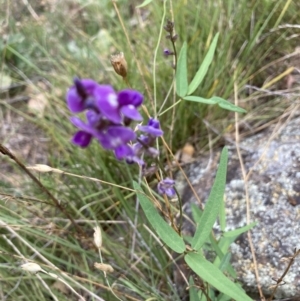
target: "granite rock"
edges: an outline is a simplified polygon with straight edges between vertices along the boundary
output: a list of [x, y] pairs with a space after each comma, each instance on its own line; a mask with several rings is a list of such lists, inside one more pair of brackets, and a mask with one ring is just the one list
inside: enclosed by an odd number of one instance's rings
[[[255, 250], [260, 281], [264, 294], [270, 294], [271, 288], [275, 283], [273, 279], [278, 279], [286, 269], [287, 263], [284, 259], [293, 255], [295, 248], [300, 249], [300, 117], [275, 125], [268, 130], [247, 138], [240, 142], [240, 148], [247, 176], [246, 182], [243, 178], [235, 145], [228, 145], [229, 157], [225, 197], [227, 221], [227, 231], [246, 225], [246, 211], [245, 184], [247, 184], [249, 194], [251, 221], [255, 221], [259, 224], [251, 231], [253, 243]], [[221, 150], [212, 156], [201, 156], [192, 163], [185, 167], [185, 171], [203, 205], [209, 194], [217, 168]], [[254, 272], [254, 266], [247, 236], [243, 233], [231, 247], [232, 259], [232, 264], [237, 273], [239, 279], [248, 293], [257, 292], [256, 278]], [[280, 285], [276, 294], [276, 298], [285, 298], [300, 295], [300, 258], [296, 258], [284, 280], [284, 284]], [[183, 199], [185, 212], [190, 215], [191, 203], [198, 203], [191, 189], [182, 175], [178, 173], [176, 182]], [[186, 219], [184, 223], [184, 230], [190, 233], [194, 232], [194, 225]], [[215, 229], [218, 233], [218, 225], [216, 224]]]

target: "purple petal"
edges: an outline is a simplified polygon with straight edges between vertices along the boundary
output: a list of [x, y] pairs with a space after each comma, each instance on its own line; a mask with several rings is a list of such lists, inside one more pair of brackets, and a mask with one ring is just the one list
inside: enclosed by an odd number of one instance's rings
[[134, 90], [126, 89], [127, 90], [123, 90], [118, 93], [118, 101], [120, 106], [130, 105], [130, 104], [136, 107], [140, 106], [142, 104], [143, 100], [143, 95], [139, 92]]
[[145, 132], [155, 137], [158, 137], [163, 135], [163, 131], [160, 128], [160, 122], [157, 120], [153, 118], [150, 118], [148, 122], [148, 125], [144, 126], [140, 126], [138, 127], [140, 131]]
[[121, 123], [122, 120], [121, 115], [119, 111], [119, 105], [116, 93], [115, 92], [111, 86], [107, 85], [100, 85], [95, 89], [94, 94], [96, 101], [96, 105], [97, 107], [104, 116], [109, 120], [115, 123]]
[[159, 193], [161, 194], [165, 194], [170, 197], [176, 196], [175, 195], [176, 193], [174, 187], [175, 181], [169, 178], [167, 178], [159, 182], [157, 188]]
[[92, 127], [92, 126], [85, 123], [82, 120], [75, 116], [74, 116], [70, 118], [71, 123], [82, 131], [83, 131], [90, 134], [95, 136], [97, 134], [97, 130]]
[[132, 149], [129, 145], [125, 144], [124, 144], [122, 145], [121, 145], [115, 149], [115, 154], [117, 159], [120, 160], [121, 160], [127, 157], [132, 157], [134, 154]]
[[169, 188], [165, 190], [165, 194], [170, 197], [174, 197], [176, 194], [175, 190], [173, 189], [175, 188]]
[[102, 117], [102, 115], [92, 110], [90, 110], [86, 112], [86, 117], [88, 125], [92, 127], [95, 127], [100, 124]]
[[85, 104], [84, 99], [80, 97], [77, 93], [76, 89], [73, 85], [68, 91], [66, 97], [67, 104], [69, 109], [72, 113], [77, 113], [82, 112], [85, 108]]
[[162, 181], [165, 186], [172, 186], [176, 183], [175, 182], [174, 180], [167, 177], [168, 178], [166, 178]]
[[140, 131], [145, 132], [155, 137], [158, 137], [163, 135], [163, 131], [150, 126], [139, 126], [138, 128]]
[[123, 115], [133, 120], [135, 120], [139, 121], [143, 120], [143, 118], [135, 107], [134, 105], [126, 105], [121, 108], [121, 111]]
[[146, 150], [147, 154], [149, 154], [151, 157], [156, 158], [159, 154], [159, 152], [156, 148], [152, 147], [148, 147]]
[[71, 141], [75, 144], [83, 148], [87, 147], [90, 143], [92, 139], [92, 135], [86, 132], [82, 131], [78, 131], [73, 137]]
[[150, 118], [148, 122], [148, 126], [158, 129], [160, 129], [160, 122], [157, 120], [153, 118]]
[[[74, 83], [78, 90], [78, 81], [80, 82], [79, 86], [82, 86], [85, 90], [86, 94], [89, 95], [93, 94], [93, 91], [99, 86], [101, 86], [98, 83], [91, 79], [76, 79], [75, 78]], [[80, 91], [77, 92], [80, 93]]]
[[76, 113], [82, 112], [86, 107], [86, 103], [87, 101], [91, 97], [93, 92], [98, 85], [99, 87], [99, 84], [94, 81], [90, 79], [76, 79], [74, 80], [74, 84], [68, 91], [66, 97], [67, 104], [71, 112]]
[[129, 128], [128, 128], [121, 126], [110, 126], [104, 133], [104, 131], [96, 135], [104, 149], [115, 149], [121, 145], [126, 144], [130, 141], [135, 139], [136, 138], [136, 134]]
[[128, 157], [126, 158], [126, 162], [129, 164], [137, 163], [139, 165], [143, 167], [145, 166], [145, 162], [143, 160], [136, 156], [131, 156], [133, 157]]

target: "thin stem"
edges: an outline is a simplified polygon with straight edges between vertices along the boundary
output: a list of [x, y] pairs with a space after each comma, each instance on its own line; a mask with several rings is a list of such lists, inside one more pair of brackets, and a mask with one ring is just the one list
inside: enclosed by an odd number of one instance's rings
[[[118, 300], [123, 301], [123, 300], [118, 297], [113, 290], [108, 280], [107, 275], [105, 271], [103, 271], [104, 277], [108, 287], [109, 287], [109, 288], [111, 292]], [[103, 260], [101, 250], [102, 249], [98, 248], [99, 256], [101, 264], [103, 264]]]
[[66, 210], [61, 204], [45, 186], [27, 169], [26, 166], [5, 147], [1, 144], [0, 145], [0, 153], [7, 156], [13, 160], [38, 186], [53, 202], [58, 209], [69, 219], [76, 229], [81, 235], [85, 236], [85, 234], [81, 228], [81, 227], [77, 225], [73, 218]]
[[162, 34], [164, 27], [165, 18], [166, 14], [166, 0], [164, 0], [163, 10], [163, 14], [160, 27], [160, 30], [156, 47], [154, 52], [153, 67], [153, 88], [154, 106], [154, 110], [155, 110], [154, 114], [156, 117], [157, 112], [157, 108], [156, 89], [156, 63], [157, 55], [159, 47], [161, 40]]
[[139, 61], [136, 56], [135, 51], [130, 40], [129, 36], [124, 24], [123, 20], [121, 16], [115, 0], [111, 0], [112, 3], [114, 7], [123, 30], [124, 33], [126, 37], [127, 42], [135, 61], [140, 74], [145, 88], [147, 92], [148, 96], [149, 99], [153, 106], [153, 99], [151, 96], [150, 90], [143, 74], [141, 66]]

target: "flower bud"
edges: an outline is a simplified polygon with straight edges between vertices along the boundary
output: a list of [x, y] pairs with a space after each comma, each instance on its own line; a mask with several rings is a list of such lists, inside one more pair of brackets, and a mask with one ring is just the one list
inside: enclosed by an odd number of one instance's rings
[[120, 53], [115, 55], [111, 55], [111, 56], [110, 60], [113, 67], [116, 73], [124, 78], [126, 77], [127, 73], [127, 63], [125, 59], [124, 54], [125, 53], [121, 52]]
[[100, 249], [102, 246], [102, 237], [101, 230], [99, 226], [96, 226], [94, 229], [94, 242], [97, 248]]

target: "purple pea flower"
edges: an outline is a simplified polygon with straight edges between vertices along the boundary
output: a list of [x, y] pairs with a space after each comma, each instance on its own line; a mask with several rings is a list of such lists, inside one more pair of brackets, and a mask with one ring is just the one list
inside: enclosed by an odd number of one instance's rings
[[92, 111], [87, 111], [86, 115], [87, 123], [84, 123], [82, 120], [75, 116], [71, 117], [70, 120], [79, 130], [73, 137], [72, 140], [73, 143], [83, 148], [87, 147], [91, 141], [93, 137], [97, 136], [97, 131], [95, 127], [95, 123], [99, 122], [101, 117], [94, 112]]
[[132, 90], [126, 90], [120, 91], [117, 95], [114, 91], [110, 86], [101, 86], [99, 85], [95, 91], [96, 105], [100, 112], [109, 120], [119, 125], [122, 121], [122, 115], [132, 120], [142, 121], [142, 117], [136, 108], [141, 105], [143, 101], [143, 96], [138, 91]]
[[139, 157], [136, 155], [134, 151], [132, 146], [128, 145], [122, 145], [115, 149], [115, 155], [118, 160], [126, 159], [126, 162], [129, 164], [136, 163], [143, 167], [144, 165], [145, 167], [145, 162]]
[[159, 194], [165, 194], [169, 197], [174, 197], [176, 193], [174, 188], [175, 182], [175, 181], [169, 178], [165, 178], [165, 179], [159, 182], [157, 187]]
[[93, 101], [95, 88], [96, 89], [98, 87], [98, 83], [90, 79], [81, 79], [75, 78], [74, 80], [74, 84], [68, 91], [66, 97], [67, 104], [69, 108], [72, 113], [78, 113], [83, 111], [88, 108]]
[[165, 48], [163, 52], [166, 57], [172, 55], [174, 55], [174, 52], [173, 52], [167, 48]]
[[133, 145], [133, 149], [134, 153], [138, 156], [141, 156], [143, 152], [144, 152], [154, 158], [158, 156], [159, 154], [158, 150], [155, 148], [150, 146], [154, 141], [155, 140], [145, 135], [141, 135], [137, 140], [139, 141]]
[[106, 130], [100, 131], [95, 135], [98, 139], [103, 148], [108, 149], [114, 150], [119, 147], [123, 145], [128, 143], [130, 141], [135, 140], [136, 136], [136, 135], [132, 129], [128, 128], [128, 127], [112, 125], [114, 126], [109, 126], [105, 129]]
[[157, 120], [153, 118], [150, 118], [148, 122], [148, 125], [144, 126], [139, 126], [138, 128], [139, 130], [148, 134], [153, 137], [158, 137], [163, 135], [163, 131], [160, 128], [160, 122]]

